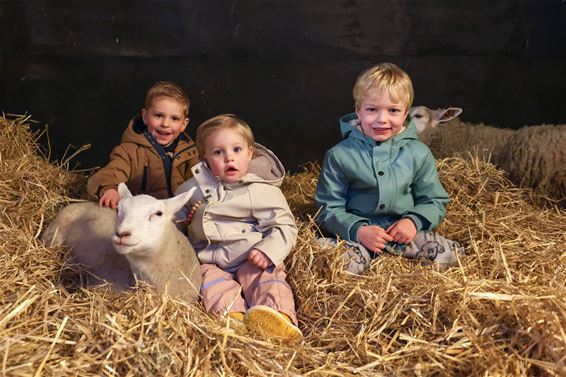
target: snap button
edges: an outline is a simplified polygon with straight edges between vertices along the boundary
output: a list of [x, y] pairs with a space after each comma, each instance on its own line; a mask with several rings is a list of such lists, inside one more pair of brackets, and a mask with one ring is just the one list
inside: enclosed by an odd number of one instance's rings
[[384, 203], [383, 205], [382, 203], [379, 207], [380, 209], [384, 209], [385, 207]]
[[207, 193], [207, 195], [210, 191], [210, 189], [205, 189], [205, 193]]
[[200, 172], [200, 170], [199, 169], [195, 169], [195, 174], [199, 174]]
[[378, 174], [378, 175], [383, 176], [384, 174], [384, 172], [383, 171], [379, 171]]
[[246, 230], [244, 229], [242, 229], [242, 233], [246, 233]]

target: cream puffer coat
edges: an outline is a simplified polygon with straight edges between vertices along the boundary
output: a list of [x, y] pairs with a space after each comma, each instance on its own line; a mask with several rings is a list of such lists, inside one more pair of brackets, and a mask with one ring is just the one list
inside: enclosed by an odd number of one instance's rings
[[279, 266], [295, 245], [297, 237], [297, 229], [293, 215], [283, 194], [279, 187], [285, 175], [284, 168], [274, 153], [256, 142], [252, 160], [247, 174], [238, 183], [223, 183], [210, 170], [205, 162], [200, 162], [192, 168], [193, 177], [178, 188], [176, 194], [186, 191], [195, 186], [199, 187], [188, 204], [178, 216], [184, 218], [195, 207], [195, 212], [187, 226], [188, 236], [196, 251], [201, 263], [214, 264], [224, 270], [233, 272], [245, 261], [249, 251], [255, 248], [261, 251], [269, 257], [275, 266]]

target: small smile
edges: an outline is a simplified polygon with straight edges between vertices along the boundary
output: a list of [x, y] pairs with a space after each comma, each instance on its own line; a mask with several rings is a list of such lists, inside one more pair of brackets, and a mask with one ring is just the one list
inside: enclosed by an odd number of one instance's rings
[[371, 126], [372, 130], [380, 132], [381, 131], [388, 131], [392, 129], [391, 127], [375, 126]]

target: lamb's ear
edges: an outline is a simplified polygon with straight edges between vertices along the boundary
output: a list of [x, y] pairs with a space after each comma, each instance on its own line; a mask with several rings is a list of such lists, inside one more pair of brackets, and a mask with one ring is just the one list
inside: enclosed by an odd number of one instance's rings
[[119, 183], [118, 188], [118, 192], [120, 196], [120, 199], [131, 198], [132, 196], [131, 192], [130, 191], [125, 183]]
[[441, 109], [437, 109], [434, 113], [439, 123], [447, 122], [455, 118], [460, 115], [463, 111], [463, 109], [456, 107], [447, 107], [449, 108]]
[[187, 191], [179, 194], [171, 198], [163, 200], [165, 206], [166, 212], [172, 215], [179, 211], [190, 199], [196, 190], [196, 186]]

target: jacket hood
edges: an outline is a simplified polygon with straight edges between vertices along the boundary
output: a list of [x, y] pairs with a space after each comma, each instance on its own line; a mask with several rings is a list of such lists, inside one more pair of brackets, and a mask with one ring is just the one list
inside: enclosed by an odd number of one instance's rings
[[[375, 141], [362, 133], [360, 123], [357, 115], [355, 112], [342, 116], [339, 120], [341, 133], [343, 138], [352, 137], [362, 140], [373, 145], [375, 144]], [[397, 143], [403, 144], [410, 140], [418, 140], [417, 131], [416, 127], [413, 121], [406, 121], [404, 125], [405, 128], [398, 134], [390, 139]]]
[[280, 186], [285, 176], [285, 170], [282, 164], [275, 154], [264, 146], [258, 143], [254, 143], [254, 155], [249, 165], [248, 172], [244, 177], [243, 181], [248, 182], [263, 182], [271, 184], [275, 186]]
[[[223, 185], [229, 187], [249, 183], [266, 183], [278, 187], [281, 185], [285, 175], [285, 170], [282, 164], [275, 154], [270, 150], [258, 143], [254, 143], [254, 154], [248, 168], [248, 172], [244, 176], [240, 182], [232, 183], [223, 183]], [[213, 174], [205, 161], [201, 161], [192, 168], [193, 172], [196, 170], [203, 169], [208, 172], [209, 176], [213, 178]]]

